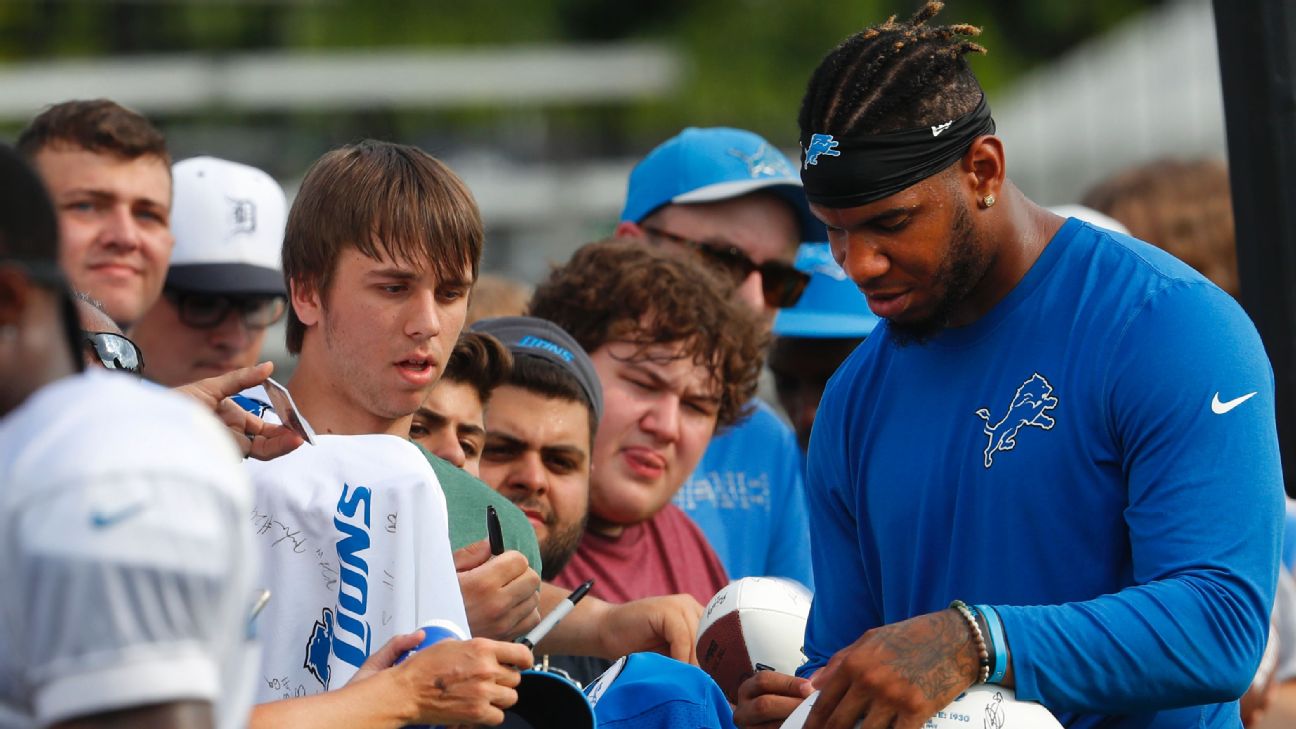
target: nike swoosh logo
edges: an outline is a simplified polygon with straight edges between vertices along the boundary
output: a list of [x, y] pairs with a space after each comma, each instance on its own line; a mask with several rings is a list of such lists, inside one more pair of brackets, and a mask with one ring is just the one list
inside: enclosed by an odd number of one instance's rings
[[1253, 392], [1225, 402], [1220, 401], [1218, 391], [1213, 397], [1211, 404], [1211, 409], [1214, 414], [1221, 415], [1227, 413], [1253, 397], [1258, 393], [1254, 391]]
[[139, 502], [114, 512], [106, 512], [96, 511], [91, 514], [91, 524], [94, 528], [101, 529], [108, 528], [128, 519], [140, 513], [146, 508], [144, 502]]

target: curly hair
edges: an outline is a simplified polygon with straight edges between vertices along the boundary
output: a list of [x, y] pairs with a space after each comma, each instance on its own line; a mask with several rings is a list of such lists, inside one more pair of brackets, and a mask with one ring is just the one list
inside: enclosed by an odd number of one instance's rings
[[720, 388], [720, 404], [717, 415], [717, 431], [742, 419], [758, 384], [767, 337], [754, 314], [734, 296], [734, 285], [677, 253], [627, 239], [612, 239], [583, 246], [567, 264], [554, 268], [548, 279], [537, 287], [530, 305], [530, 315], [552, 321], [571, 334], [586, 351], [592, 353], [611, 341], [625, 341], [647, 348], [654, 345], [683, 343], [684, 356], [712, 371]]
[[464, 330], [460, 335], [447, 362], [442, 379], [468, 385], [474, 388], [482, 405], [486, 406], [493, 391], [506, 381], [513, 366], [513, 357], [507, 348], [495, 337], [489, 334]]
[[970, 53], [986, 53], [984, 48], [967, 38], [979, 35], [981, 29], [965, 24], [938, 26], [926, 24], [943, 8], [943, 3], [929, 0], [909, 21], [897, 22], [895, 15], [850, 37], [827, 55], [813, 73], [804, 96], [799, 116], [800, 129], [839, 135], [879, 134], [919, 127], [969, 113], [978, 103], [983, 93], [964, 56]]

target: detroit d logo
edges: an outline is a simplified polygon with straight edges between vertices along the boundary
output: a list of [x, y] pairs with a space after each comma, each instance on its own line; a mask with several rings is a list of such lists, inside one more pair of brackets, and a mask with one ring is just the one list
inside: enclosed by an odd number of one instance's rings
[[1023, 427], [1033, 427], [1051, 431], [1056, 421], [1047, 413], [1058, 406], [1059, 400], [1052, 395], [1053, 387], [1041, 374], [1035, 373], [1019, 387], [1003, 418], [992, 424], [990, 410], [986, 408], [978, 409], [975, 414], [985, 422], [983, 432], [990, 438], [984, 453], [984, 465], [988, 470], [992, 465], [995, 452], [1008, 452], [1015, 448], [1017, 436]]
[[229, 226], [229, 232], [231, 236], [239, 234], [251, 234], [256, 231], [257, 221], [256, 204], [251, 200], [226, 197], [229, 206], [227, 222]]

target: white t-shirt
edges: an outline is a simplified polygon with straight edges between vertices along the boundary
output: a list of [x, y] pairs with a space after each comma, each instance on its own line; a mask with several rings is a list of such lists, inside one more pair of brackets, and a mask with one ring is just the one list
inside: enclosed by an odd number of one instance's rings
[[[264, 571], [264, 582], [273, 595], [257, 623], [263, 650], [262, 670], [257, 677], [256, 701], [263, 702], [318, 693], [345, 685], [365, 658], [396, 634], [412, 631], [434, 620], [448, 620], [469, 633], [450, 546], [445, 498], [435, 474], [423, 454], [407, 440], [389, 435], [315, 435], [315, 442], [270, 462], [246, 461], [256, 492], [250, 522]], [[272, 412], [260, 412], [267, 420], [276, 421]]]
[[256, 661], [256, 647], [248, 634], [248, 609], [253, 596], [252, 540], [243, 526], [252, 504], [249, 484], [230, 436], [212, 416], [187, 398], [119, 374], [98, 371], [61, 380], [36, 392], [0, 423], [0, 616], [0, 727], [34, 727], [95, 713], [183, 699], [212, 702], [218, 727], [244, 726], [251, 696], [249, 669]]

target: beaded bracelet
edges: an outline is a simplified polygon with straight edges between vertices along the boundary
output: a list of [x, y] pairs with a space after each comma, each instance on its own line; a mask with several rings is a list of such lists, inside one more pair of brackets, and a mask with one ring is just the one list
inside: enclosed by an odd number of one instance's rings
[[949, 606], [961, 614], [971, 631], [979, 654], [979, 670], [977, 683], [983, 684], [987, 682], [990, 674], [990, 657], [986, 642], [972, 609], [963, 600], [954, 600]]

